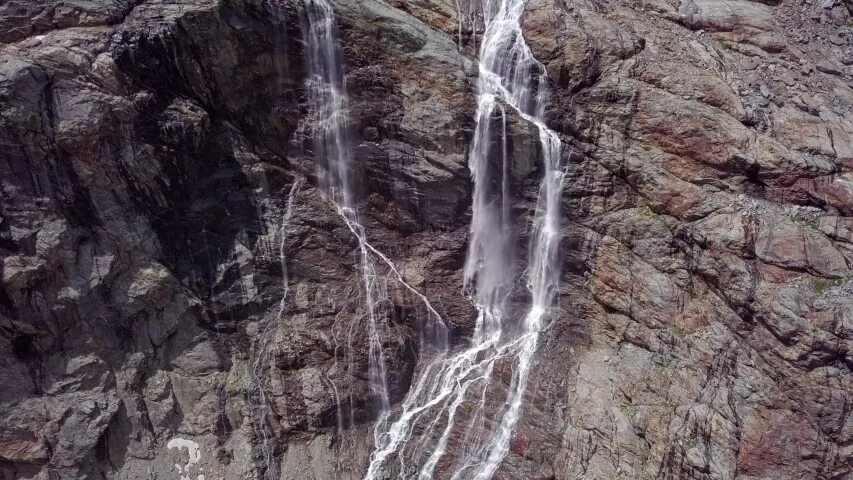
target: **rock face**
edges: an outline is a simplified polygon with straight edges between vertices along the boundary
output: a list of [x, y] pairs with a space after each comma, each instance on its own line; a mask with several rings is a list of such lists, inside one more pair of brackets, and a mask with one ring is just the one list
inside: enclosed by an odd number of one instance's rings
[[[0, 419], [0, 477], [13, 479], [360, 478], [371, 450], [376, 412], [367, 377], [368, 350], [356, 240], [317, 188], [305, 83], [304, 9], [298, 0], [64, 1], [14, 0], [0, 6]], [[542, 339], [510, 451], [494, 478], [845, 479], [853, 476], [853, 45], [850, 1], [651, 0], [646, 2], [528, 0], [524, 18], [526, 40], [550, 74], [549, 126], [561, 133], [568, 172], [563, 198], [561, 296]], [[392, 402], [402, 400], [417, 369], [425, 311], [422, 302], [400, 280], [427, 296], [449, 323], [458, 346], [470, 335], [476, 312], [461, 292], [470, 210], [469, 147], [474, 121], [478, 7], [449, 0], [340, 0], [334, 3], [345, 60], [360, 214], [371, 244], [388, 258], [377, 274], [388, 293], [380, 309]], [[541, 162], [531, 128], [510, 117], [513, 193], [521, 215], [531, 210]]]

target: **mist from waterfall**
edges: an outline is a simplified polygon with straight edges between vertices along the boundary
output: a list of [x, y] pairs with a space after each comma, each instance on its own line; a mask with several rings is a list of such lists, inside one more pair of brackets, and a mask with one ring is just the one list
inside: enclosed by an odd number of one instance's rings
[[[469, 347], [456, 352], [446, 352], [423, 365], [396, 417], [385, 432], [379, 434], [364, 480], [384, 479], [395, 467], [400, 478], [431, 479], [447, 451], [454, 430], [462, 436], [462, 445], [456, 445], [454, 459], [442, 472], [442, 478], [485, 480], [491, 478], [507, 454], [513, 431], [518, 421], [539, 335], [554, 299], [559, 277], [558, 252], [560, 229], [560, 195], [565, 173], [560, 167], [561, 143], [557, 134], [544, 124], [544, 109], [547, 101], [545, 69], [533, 56], [523, 37], [521, 23], [525, 0], [484, 0], [480, 5], [485, 31], [480, 44], [476, 126], [469, 160], [474, 186], [469, 244], [464, 273], [465, 288], [479, 313]], [[530, 297], [530, 304], [523, 318], [508, 318], [506, 312], [507, 299], [516, 281], [512, 210], [507, 146], [506, 117], [507, 108], [538, 129], [543, 169], [530, 236], [526, 284]], [[486, 406], [491, 377], [498, 362], [511, 362], [513, 374], [503, 405], [489, 430]], [[492, 139], [498, 126], [500, 130], [500, 152], [493, 152]], [[463, 421], [457, 410], [466, 402], [473, 406]], [[487, 438], [476, 433], [488, 429]], [[396, 465], [391, 467], [391, 458], [396, 458]]]

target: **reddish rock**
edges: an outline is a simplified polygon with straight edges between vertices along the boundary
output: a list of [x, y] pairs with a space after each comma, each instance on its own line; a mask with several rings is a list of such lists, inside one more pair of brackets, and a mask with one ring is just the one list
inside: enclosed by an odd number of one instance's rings
[[510, 450], [517, 455], [521, 456], [525, 456], [527, 452], [531, 446], [532, 440], [523, 433], [519, 432], [514, 432], [511, 438], [510, 443]]

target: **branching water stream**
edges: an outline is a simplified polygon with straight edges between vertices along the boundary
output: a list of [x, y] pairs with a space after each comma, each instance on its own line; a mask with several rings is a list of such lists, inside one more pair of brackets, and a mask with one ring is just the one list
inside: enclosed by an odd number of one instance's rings
[[[485, 29], [480, 46], [476, 125], [469, 163], [474, 184], [469, 245], [464, 271], [465, 289], [479, 314], [469, 346], [451, 351], [445, 333], [440, 334], [438, 354], [424, 358], [408, 394], [397, 411], [392, 411], [388, 392], [386, 360], [382, 345], [383, 320], [374, 307], [387, 299], [386, 289], [378, 278], [376, 259], [389, 269], [395, 279], [422, 301], [437, 322], [441, 319], [427, 298], [407, 283], [392, 262], [369, 243], [355, 207], [352, 180], [352, 160], [347, 137], [347, 105], [340, 50], [335, 37], [333, 10], [327, 0], [305, 0], [308, 27], [306, 37], [314, 146], [321, 172], [319, 179], [322, 188], [358, 242], [369, 344], [369, 378], [372, 396], [380, 403], [372, 453], [365, 480], [377, 480], [397, 472], [400, 478], [432, 479], [441, 463], [441, 477], [489, 480], [505, 457], [520, 413], [539, 335], [553, 301], [558, 279], [559, 199], [564, 173], [560, 167], [561, 147], [559, 137], [545, 125], [546, 80], [544, 67], [534, 58], [523, 37], [520, 23], [525, 0], [485, 0], [479, 5]], [[531, 229], [526, 281], [530, 304], [522, 318], [512, 318], [506, 314], [507, 298], [518, 280], [510, 190], [509, 155], [507, 149], [507, 109], [538, 129], [543, 171]], [[487, 419], [488, 394], [496, 366], [507, 361], [512, 367], [512, 379], [496, 416]], [[464, 440], [451, 462], [443, 464], [453, 432], [464, 432]], [[492, 137], [501, 135], [500, 151], [494, 151]], [[458, 411], [467, 404], [464, 418]]]
[[[405, 280], [399, 270], [389, 258], [369, 243], [366, 231], [359, 219], [352, 181], [352, 158], [347, 129], [347, 101], [342, 58], [335, 32], [334, 13], [330, 4], [325, 0], [305, 0], [307, 23], [306, 41], [309, 76], [307, 83], [314, 131], [314, 154], [318, 161], [320, 186], [358, 243], [368, 342], [368, 374], [372, 397], [378, 400], [378, 425], [383, 425], [390, 409], [385, 354], [382, 343], [386, 327], [379, 308], [383, 304], [390, 304], [386, 284], [380, 277], [376, 260], [390, 272], [390, 276], [418, 299], [426, 307], [428, 320], [433, 332], [431, 342], [437, 344], [442, 350], [446, 349], [447, 333], [442, 318], [426, 297]], [[332, 385], [337, 398], [337, 387]], [[339, 418], [339, 430], [342, 424]]]
[[[374, 480], [385, 477], [390, 471], [389, 461], [396, 456], [399, 478], [432, 479], [445, 453], [454, 430], [464, 432], [464, 445], [458, 445], [455, 461], [442, 472], [441, 477], [490, 479], [508, 452], [511, 437], [518, 420], [539, 335], [553, 301], [559, 275], [557, 256], [560, 223], [559, 200], [565, 173], [560, 167], [561, 145], [558, 135], [546, 126], [543, 119], [547, 99], [545, 69], [533, 56], [523, 37], [520, 23], [525, 0], [486, 0], [480, 5], [485, 29], [479, 53], [478, 105], [474, 138], [469, 163], [474, 183], [469, 248], [465, 266], [465, 286], [479, 314], [469, 348], [434, 358], [423, 368], [387, 431], [378, 436], [365, 479]], [[515, 281], [508, 157], [506, 145], [506, 108], [512, 109], [539, 131], [543, 170], [531, 234], [527, 284], [531, 302], [522, 319], [506, 318], [506, 300]], [[499, 419], [484, 439], [468, 433], [485, 425], [486, 395], [496, 363], [506, 361], [513, 363], [512, 378]], [[501, 152], [491, 152], [496, 110], [500, 112]], [[458, 409], [465, 401], [474, 406], [467, 413], [468, 423], [459, 425]]]

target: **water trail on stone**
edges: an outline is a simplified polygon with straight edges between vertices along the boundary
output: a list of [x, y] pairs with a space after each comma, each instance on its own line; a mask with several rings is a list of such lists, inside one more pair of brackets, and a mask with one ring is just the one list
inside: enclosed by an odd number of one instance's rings
[[314, 153], [318, 160], [320, 187], [335, 204], [339, 213], [358, 240], [363, 292], [369, 343], [368, 374], [372, 396], [378, 401], [380, 412], [386, 412], [391, 404], [388, 397], [386, 364], [382, 344], [383, 331], [381, 331], [379, 305], [387, 299], [387, 293], [378, 275], [369, 250], [366, 245], [364, 228], [360, 223], [355, 209], [351, 176], [352, 164], [351, 151], [348, 144], [346, 100], [344, 78], [342, 67], [342, 57], [335, 33], [334, 14], [330, 4], [324, 0], [306, 0], [307, 30], [308, 88], [314, 135]]
[[[389, 459], [397, 457], [400, 478], [431, 479], [445, 454], [454, 429], [468, 427], [451, 471], [441, 473], [452, 478], [490, 479], [507, 454], [513, 431], [518, 421], [539, 335], [554, 298], [559, 276], [557, 256], [560, 226], [560, 198], [565, 172], [560, 168], [561, 144], [558, 135], [543, 123], [547, 81], [544, 68], [533, 56], [522, 35], [521, 22], [526, 0], [484, 0], [480, 5], [485, 30], [480, 43], [476, 126], [469, 160], [474, 186], [469, 244], [464, 270], [464, 285], [478, 312], [474, 333], [468, 348], [435, 357], [423, 366], [393, 422], [377, 439], [365, 479], [377, 480], [391, 474]], [[543, 169], [530, 235], [526, 285], [529, 292], [530, 304], [523, 318], [506, 318], [507, 298], [516, 280], [512, 209], [510, 197], [506, 115], [507, 107], [538, 129]], [[470, 428], [488, 424], [485, 420], [486, 397], [494, 367], [499, 362], [512, 362], [512, 380], [488, 438], [478, 438]], [[457, 411], [466, 401], [474, 404], [470, 422], [458, 427]], [[501, 139], [499, 152], [493, 152], [492, 140], [499, 133]]]
[[[378, 403], [379, 419], [378, 424], [382, 424], [390, 408], [387, 379], [387, 368], [382, 339], [387, 337], [387, 325], [382, 307], [390, 307], [386, 283], [377, 270], [375, 259], [379, 259], [391, 272], [391, 276], [421, 301], [427, 309], [430, 324], [434, 326], [439, 344], [446, 344], [446, 332], [441, 317], [425, 296], [404, 280], [399, 270], [390, 259], [369, 243], [365, 228], [360, 222], [355, 203], [352, 173], [352, 158], [347, 129], [347, 102], [342, 57], [335, 33], [334, 12], [327, 0], [305, 0], [307, 23], [306, 43], [309, 76], [307, 82], [314, 133], [314, 153], [318, 161], [320, 187], [335, 206], [337, 212], [358, 242], [360, 269], [368, 336], [368, 375], [372, 396]], [[335, 396], [339, 395], [335, 386]], [[343, 423], [339, 420], [339, 430]]]
[[289, 290], [289, 276], [287, 266], [287, 232], [290, 220], [292, 216], [293, 206], [301, 184], [301, 180], [297, 179], [292, 183], [278, 232], [278, 243], [277, 254], [282, 276], [282, 291], [280, 303], [275, 317], [266, 319], [261, 323], [261, 327], [253, 343], [251, 372], [253, 383], [253, 389], [256, 400], [253, 408], [257, 410], [252, 425], [255, 434], [260, 440], [260, 445], [264, 463], [266, 468], [264, 478], [276, 478], [277, 470], [273, 462], [274, 438], [269, 430], [267, 418], [267, 398], [263, 383], [264, 373], [268, 364], [268, 349], [274, 324], [281, 321], [287, 303]]

